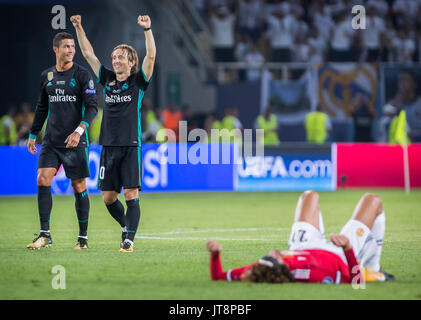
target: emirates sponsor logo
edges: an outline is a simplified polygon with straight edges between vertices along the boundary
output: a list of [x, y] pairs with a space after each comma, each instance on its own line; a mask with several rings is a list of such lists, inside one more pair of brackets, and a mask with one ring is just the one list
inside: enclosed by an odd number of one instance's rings
[[76, 96], [68, 95], [50, 95], [49, 98], [49, 102], [76, 102], [77, 99]]
[[106, 103], [112, 104], [124, 102], [128, 102], [132, 101], [132, 99], [131, 95], [119, 96], [121, 95], [106, 95], [105, 100]]
[[65, 89], [55, 89], [55, 95], [49, 95], [49, 102], [76, 102], [77, 98], [75, 95], [69, 95], [65, 94]]

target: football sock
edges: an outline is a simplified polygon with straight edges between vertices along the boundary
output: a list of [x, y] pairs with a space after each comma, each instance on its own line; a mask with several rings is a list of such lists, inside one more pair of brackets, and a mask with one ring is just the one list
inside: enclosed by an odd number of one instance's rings
[[127, 221], [127, 225], [128, 239], [132, 241], [134, 241], [135, 236], [138, 226], [140, 219], [140, 211], [139, 198], [136, 198], [125, 202], [127, 205], [127, 211], [126, 215]]
[[45, 232], [45, 231], [50, 230], [50, 216], [52, 208], [52, 202], [51, 187], [49, 186], [38, 186], [38, 206], [40, 221], [41, 230]]
[[125, 242], [126, 244], [126, 242], [133, 246], [134, 245], [133, 241], [129, 240], [130, 239], [125, 239], [124, 243]]
[[87, 192], [87, 190], [84, 191], [80, 193], [75, 193], [75, 207], [79, 224], [79, 236], [84, 237], [88, 236], [87, 235], [88, 223], [90, 204], [89, 199]]
[[371, 259], [370, 264], [371, 268], [369, 268], [377, 273], [380, 269], [380, 261], [385, 230], [385, 225], [386, 227], [385, 220], [385, 215], [384, 211], [376, 217], [373, 224], [371, 231], [376, 241], [377, 246], [376, 247], [376, 253], [373, 259]]
[[106, 206], [108, 210], [111, 215], [120, 225], [123, 229], [126, 225], [126, 218], [124, 212], [124, 207], [121, 202], [117, 199], [114, 203], [108, 205], [107, 203]]
[[321, 233], [323, 236], [324, 238], [325, 234], [325, 231], [323, 221], [322, 214], [320, 210], [319, 212], [319, 229]]

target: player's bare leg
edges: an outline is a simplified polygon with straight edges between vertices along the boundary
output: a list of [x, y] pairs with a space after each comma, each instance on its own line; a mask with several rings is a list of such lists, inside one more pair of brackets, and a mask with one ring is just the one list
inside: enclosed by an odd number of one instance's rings
[[89, 198], [87, 192], [86, 185], [86, 181], [85, 177], [80, 179], [72, 179], [71, 182], [75, 197], [75, 207], [79, 225], [79, 233], [77, 242], [74, 248], [78, 250], [88, 249], [88, 241], [87, 232], [89, 215], [90, 205]]
[[125, 200], [128, 201], [138, 198], [139, 198], [139, 192], [138, 188], [131, 188], [127, 189], [123, 189]]
[[381, 214], [383, 211], [382, 201], [380, 197], [374, 194], [369, 194], [367, 193], [362, 196], [355, 208], [351, 218], [352, 219], [360, 221], [365, 224], [368, 228], [372, 229], [375, 220], [377, 216]]
[[33, 241], [33, 242], [27, 245], [27, 249], [39, 249], [42, 247], [47, 247], [51, 246], [52, 242], [50, 231], [50, 217], [52, 206], [51, 182], [55, 175], [58, 169], [52, 168], [39, 168], [37, 177], [38, 193], [38, 208], [40, 220], [40, 233]]
[[[393, 276], [381, 270], [380, 265], [380, 261], [383, 242], [385, 231], [385, 215], [381, 198], [374, 194], [367, 193], [362, 196], [357, 204], [351, 217], [351, 220], [356, 220], [364, 224], [370, 229], [375, 241], [375, 245], [371, 245], [371, 251], [367, 245], [366, 252], [371, 252], [371, 254], [366, 254], [361, 257], [361, 262], [366, 280], [367, 281], [381, 281], [394, 279]], [[364, 231], [361, 229], [357, 230], [357, 234]]]
[[133, 244], [136, 232], [139, 224], [140, 218], [139, 192], [138, 188], [129, 188], [124, 190], [124, 194], [126, 202], [127, 208], [126, 216], [127, 226], [127, 238], [124, 240], [123, 245], [120, 250], [122, 252], [133, 252]]
[[118, 198], [118, 193], [114, 191], [102, 191], [102, 196], [103, 200], [106, 205], [109, 205], [115, 202]]
[[57, 169], [55, 168], [39, 168], [38, 170], [37, 181], [37, 185], [40, 186], [44, 186], [48, 187], [52, 185], [51, 184], [52, 180], [57, 172]]
[[319, 215], [320, 209], [319, 200], [319, 196], [317, 192], [312, 190], [310, 190], [302, 193], [299, 198], [295, 211], [294, 218], [294, 222], [300, 221], [310, 223], [315, 227], [320, 230], [319, 221]]
[[[288, 243], [290, 248], [299, 245], [304, 245], [308, 242], [309, 236], [314, 234], [317, 238], [324, 239], [324, 229], [322, 217], [320, 210], [319, 197], [318, 192], [309, 189], [301, 194], [298, 200], [294, 216], [294, 222]], [[309, 229], [308, 224], [314, 227]]]

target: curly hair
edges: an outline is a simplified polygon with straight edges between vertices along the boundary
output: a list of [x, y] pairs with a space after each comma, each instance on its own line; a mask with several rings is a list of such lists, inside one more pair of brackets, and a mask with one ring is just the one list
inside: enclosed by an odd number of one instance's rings
[[252, 267], [248, 276], [248, 280], [251, 282], [259, 282], [274, 283], [278, 283], [295, 282], [295, 279], [291, 273], [287, 265], [283, 264], [276, 268], [261, 264], [257, 264]]
[[134, 63], [133, 67], [131, 68], [130, 75], [137, 73], [139, 69], [139, 60], [138, 55], [136, 51], [132, 46], [125, 44], [120, 44], [113, 49], [111, 55], [111, 59], [115, 50], [120, 49], [121, 49], [127, 52], [128, 59], [129, 61]]

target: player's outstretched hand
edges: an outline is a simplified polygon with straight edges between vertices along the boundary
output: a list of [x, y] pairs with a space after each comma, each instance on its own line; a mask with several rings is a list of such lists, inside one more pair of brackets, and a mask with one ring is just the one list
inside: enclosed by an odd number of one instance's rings
[[74, 15], [70, 17], [70, 20], [75, 28], [81, 26], [81, 16], [79, 15]]
[[78, 146], [80, 139], [80, 134], [78, 132], [74, 132], [68, 136], [64, 142], [65, 144], [66, 142], [66, 148], [73, 148]]
[[137, 21], [140, 26], [145, 29], [146, 28], [150, 28], [151, 26], [151, 21], [149, 16], [147, 15], [141, 16], [143, 15], [139, 15]]
[[345, 236], [341, 235], [331, 234], [330, 237], [331, 242], [335, 245], [339, 247], [341, 247], [345, 250], [347, 250], [351, 249], [351, 247], [349, 239]]
[[35, 155], [37, 153], [37, 149], [35, 145], [36, 140], [34, 139], [28, 139], [27, 146], [28, 149], [31, 154]]
[[208, 240], [206, 243], [206, 248], [209, 252], [214, 253], [221, 252], [222, 250], [222, 245], [216, 241], [214, 240]]

